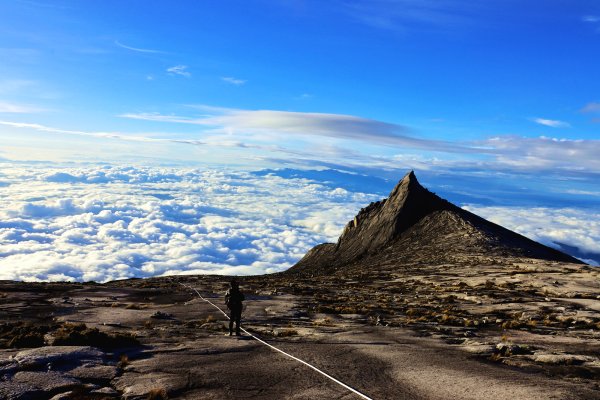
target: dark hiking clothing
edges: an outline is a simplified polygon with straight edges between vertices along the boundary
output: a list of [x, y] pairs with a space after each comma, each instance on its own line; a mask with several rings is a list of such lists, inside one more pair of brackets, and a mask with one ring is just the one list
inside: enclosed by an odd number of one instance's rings
[[234, 321], [236, 326], [236, 334], [240, 336], [240, 327], [241, 315], [243, 308], [243, 301], [245, 300], [245, 296], [236, 288], [230, 288], [227, 292], [225, 298], [225, 302], [230, 311], [230, 315], [229, 330], [231, 336], [233, 333], [233, 327]]
[[233, 332], [233, 325], [235, 321], [236, 329], [236, 334], [240, 336], [240, 327], [241, 315], [242, 309], [240, 308], [238, 309], [231, 309], [230, 311], [230, 315], [229, 328], [230, 336]]
[[245, 296], [238, 290], [240, 289], [236, 290], [230, 288], [227, 292], [225, 296], [225, 302], [228, 308], [231, 309], [242, 308], [242, 303], [245, 299]]

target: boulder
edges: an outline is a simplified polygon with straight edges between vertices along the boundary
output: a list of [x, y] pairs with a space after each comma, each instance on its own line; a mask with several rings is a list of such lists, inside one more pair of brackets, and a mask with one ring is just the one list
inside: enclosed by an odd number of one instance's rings
[[100, 363], [104, 355], [103, 352], [95, 348], [87, 346], [49, 346], [20, 351], [14, 358], [19, 364], [21, 368], [27, 368], [43, 366], [56, 363], [65, 364], [81, 364], [86, 361], [90, 361]]
[[82, 365], [68, 372], [69, 375], [75, 378], [83, 380], [89, 380], [94, 381], [101, 380], [105, 380], [109, 381], [115, 378], [117, 374], [117, 367], [108, 365], [101, 365], [91, 363]]
[[113, 396], [118, 395], [118, 392], [114, 389], [111, 387], [104, 387], [94, 390], [91, 391], [90, 394], [96, 394]]
[[151, 391], [162, 390], [168, 393], [179, 391], [184, 389], [189, 385], [188, 378], [185, 374], [178, 374], [154, 372], [145, 374], [133, 373], [127, 373], [116, 379], [112, 382], [115, 387], [123, 393], [122, 398], [127, 399], [142, 397], [146, 397]]
[[583, 364], [587, 362], [592, 362], [596, 359], [593, 357], [581, 355], [563, 354], [536, 353], [532, 358], [535, 362], [544, 364], [555, 365], [579, 365]]
[[28, 385], [33, 387], [47, 394], [55, 393], [57, 391], [66, 390], [82, 385], [80, 381], [69, 376], [56, 372], [40, 372], [22, 371], [14, 375], [11, 381], [14, 383]]
[[19, 366], [19, 364], [13, 359], [0, 359], [0, 375], [9, 374], [17, 370]]
[[72, 391], [68, 391], [66, 392], [60, 393], [52, 397], [50, 400], [70, 400], [74, 394], [74, 392]]
[[43, 398], [43, 391], [27, 383], [14, 382], [9, 380], [10, 381], [2, 381], [0, 385], [0, 398], [6, 400], [33, 400]]

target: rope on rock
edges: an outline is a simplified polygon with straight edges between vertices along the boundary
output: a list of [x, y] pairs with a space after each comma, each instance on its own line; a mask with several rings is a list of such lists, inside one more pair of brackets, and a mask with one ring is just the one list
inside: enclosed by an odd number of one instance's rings
[[[301, 363], [315, 371], [348, 390], [362, 398], [368, 400], [373, 400], [373, 399], [335, 378], [323, 371], [305, 361], [290, 354], [270, 344], [251, 333], [241, 326], [241, 330], [248, 335], [259, 342], [280, 353], [296, 361]], [[200, 294], [197, 289], [185, 284], [181, 283], [179, 284], [195, 292], [200, 299], [208, 303], [218, 310], [229, 320], [229, 316], [221, 308]]]

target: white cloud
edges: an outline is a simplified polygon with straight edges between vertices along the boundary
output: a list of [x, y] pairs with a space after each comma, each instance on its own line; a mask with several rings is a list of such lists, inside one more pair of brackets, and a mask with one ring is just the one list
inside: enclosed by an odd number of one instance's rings
[[[34, 80], [20, 79], [5, 79], [0, 81], [0, 95], [8, 97], [29, 98], [38, 99], [43, 101], [60, 99], [64, 96], [61, 92], [44, 82]], [[23, 107], [32, 108], [38, 111], [47, 111], [35, 106], [22, 105]], [[23, 54], [19, 54], [14, 56], [20, 58], [27, 57]]]
[[[152, 113], [124, 114], [120, 117], [160, 122], [203, 126], [222, 140], [223, 134], [230, 138], [237, 137], [241, 143], [248, 139], [272, 143], [283, 143], [294, 138], [303, 137], [307, 139], [325, 137], [343, 140], [357, 140], [369, 145], [396, 147], [406, 152], [407, 149], [419, 149], [435, 152], [485, 157], [471, 163], [473, 167], [478, 168], [485, 164], [486, 168], [545, 170], [550, 171], [559, 169], [589, 173], [600, 169], [600, 161], [597, 156], [600, 151], [600, 140], [579, 140], [538, 137], [499, 136], [476, 142], [453, 142], [421, 138], [409, 135], [410, 129], [404, 126], [350, 115], [336, 114], [292, 112], [268, 110], [244, 110], [203, 106], [194, 106], [205, 113], [199, 117], [193, 117]], [[374, 162], [374, 157], [365, 154], [363, 149], [357, 153], [339, 147], [331, 155], [337, 163], [341, 159], [345, 160], [354, 159], [363, 164]], [[552, 126], [567, 126], [565, 122], [540, 119], [536, 122]], [[315, 151], [319, 151], [328, 146], [320, 139]], [[469, 160], [447, 161], [464, 166]], [[386, 157], [379, 157], [381, 162], [386, 162]]]
[[600, 113], [600, 103], [596, 102], [593, 102], [589, 103], [581, 109], [581, 112], [586, 113]]
[[544, 170], [554, 174], [566, 171], [589, 173], [595, 173], [600, 170], [600, 160], [597, 156], [600, 151], [600, 140], [577, 140], [542, 137], [532, 138], [513, 136], [502, 136], [489, 139], [481, 144], [489, 148], [489, 153], [495, 156], [495, 160], [487, 165], [493, 169], [504, 167], [516, 168], [522, 171], [537, 171]]
[[0, 94], [12, 94], [27, 91], [37, 86], [37, 82], [31, 80], [17, 79], [9, 79], [7, 80], [0, 80]]
[[117, 139], [119, 140], [137, 142], [174, 142], [198, 145], [205, 144], [201, 141], [197, 140], [176, 139], [158, 138], [151, 136], [146, 136], [127, 134], [120, 132], [85, 131], [77, 130], [69, 130], [51, 127], [39, 124], [7, 121], [0, 121], [0, 125], [2, 125], [14, 128], [29, 129], [53, 134], [66, 135], [70, 135], [101, 138]]
[[178, 65], [176, 66], [170, 67], [166, 70], [169, 74], [174, 75], [178, 75], [186, 77], [190, 77], [192, 75], [191, 74], [188, 70], [187, 72], [188, 66], [184, 65]]
[[366, 2], [343, 2], [341, 10], [357, 21], [375, 28], [394, 31], [404, 31], [426, 27], [449, 28], [456, 28], [460, 26], [471, 26], [476, 19], [473, 14], [482, 9], [482, 5], [460, 0], [443, 2], [432, 0], [373, 0]]
[[0, 101], [0, 113], [37, 113], [46, 111], [45, 109], [33, 106], [4, 102]]
[[567, 190], [566, 193], [580, 195], [589, 196], [600, 197], [600, 191], [581, 190], [571, 189], [569, 190]]
[[343, 226], [359, 208], [379, 197], [331, 188], [302, 179], [285, 179], [271, 175], [258, 177], [249, 173], [191, 169], [115, 167], [64, 168], [3, 164], [3, 178], [9, 185], [3, 188], [5, 195], [0, 200], [0, 279], [43, 280], [67, 279], [100, 281], [137, 276], [149, 276], [170, 273], [214, 273], [251, 274], [280, 271], [290, 266], [315, 244], [337, 238]]
[[591, 23], [595, 23], [600, 22], [600, 16], [591, 15], [587, 15], [583, 17], [582, 16], [582, 21]]
[[419, 148], [452, 152], [471, 151], [471, 149], [449, 142], [418, 138], [406, 135], [409, 129], [404, 126], [350, 115], [321, 113], [313, 113], [267, 110], [246, 110], [214, 107], [199, 105], [194, 107], [205, 113], [199, 117], [192, 117], [151, 113], [129, 113], [120, 115], [121, 117], [141, 120], [199, 125], [212, 128], [214, 132], [220, 132], [229, 134], [278, 136], [281, 140], [289, 137], [278, 135], [318, 136], [349, 140], [358, 140], [380, 145]]
[[538, 124], [554, 128], [561, 128], [570, 127], [569, 123], [557, 120], [553, 120], [540, 118], [536, 118], [532, 121]]
[[559, 242], [576, 247], [582, 252], [596, 255], [600, 255], [600, 212], [596, 210], [568, 208], [558, 208], [536, 207], [531, 208], [515, 207], [490, 207], [470, 205], [463, 208], [534, 240], [549, 246], [560, 249]]
[[[281, 271], [292, 265], [317, 243], [336, 240], [346, 222], [362, 207], [382, 196], [352, 191], [352, 185], [338, 185], [331, 182], [332, 177], [343, 178], [341, 174], [323, 174], [324, 184], [299, 177], [283, 178], [272, 173], [262, 176], [246, 172], [183, 168], [114, 166], [67, 167], [2, 163], [3, 194], [0, 198], [0, 279], [41, 280], [90, 280], [103, 281], [122, 278], [187, 273], [253, 274]], [[531, 238], [553, 246], [558, 242], [577, 247], [594, 259], [600, 251], [600, 214], [593, 210], [566, 208], [485, 207], [472, 205], [466, 208]], [[348, 174], [350, 180], [358, 177]]]
[[[496, 172], [545, 173], [550, 176], [567, 172], [588, 179], [600, 170], [600, 140], [586, 139], [568, 139], [540, 137], [499, 136], [477, 141], [446, 141], [415, 137], [410, 129], [401, 125], [344, 114], [309, 113], [267, 110], [244, 110], [203, 106], [189, 106], [203, 113], [198, 116], [167, 115], [158, 113], [127, 113], [120, 117], [164, 123], [198, 125], [202, 131], [193, 133], [169, 132], [134, 134], [111, 132], [70, 130], [23, 122], [0, 121], [0, 125], [61, 135], [74, 135], [134, 142], [145, 142], [146, 146], [157, 151], [160, 144], [170, 144], [173, 158], [188, 154], [187, 160], [198, 158], [191, 151], [211, 152], [208, 147], [220, 150], [215, 156], [234, 161], [238, 165], [263, 165], [270, 160], [278, 164], [310, 165], [315, 166], [333, 164], [357, 167], [399, 168], [392, 151], [400, 150], [404, 161], [401, 167], [430, 169], [431, 165], [448, 169]], [[146, 156], [132, 145], [123, 145], [123, 157]], [[432, 153], [419, 158], [421, 161], [411, 160], [421, 150]], [[191, 145], [194, 149], [181, 151], [180, 145]], [[33, 159], [13, 155], [13, 159]], [[357, 148], [355, 141], [363, 142]], [[80, 149], [82, 153], [90, 150]]]
[[121, 43], [121, 42], [117, 40], [113, 43], [119, 47], [132, 51], [137, 52], [143, 53], [160, 54], [164, 54], [164, 52], [162, 51], [151, 49], [140, 48], [129, 46], [126, 45]]
[[232, 77], [222, 77], [221, 79], [225, 82], [235, 85], [239, 86], [244, 84], [248, 81], [245, 80]]

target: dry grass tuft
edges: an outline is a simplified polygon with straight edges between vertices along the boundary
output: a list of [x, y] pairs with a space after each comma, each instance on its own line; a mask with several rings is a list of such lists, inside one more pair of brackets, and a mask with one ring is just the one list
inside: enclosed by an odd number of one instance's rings
[[285, 330], [281, 330], [274, 333], [274, 336], [279, 337], [287, 337], [296, 336], [300, 333], [297, 330], [293, 329], [283, 329]]
[[124, 308], [128, 309], [135, 310], [140, 310], [147, 307], [145, 307], [134, 303], [130, 303]]
[[168, 395], [166, 389], [161, 387], [162, 388], [154, 388], [149, 391], [148, 394], [147, 400], [166, 400], [168, 399]]
[[138, 346], [140, 344], [134, 335], [126, 333], [120, 333], [110, 334], [103, 332], [96, 328], [89, 328], [84, 324], [70, 323], [66, 323], [53, 333], [54, 338], [53, 345], [82, 346], [90, 346], [97, 347], [101, 349], [109, 349]]
[[130, 362], [129, 358], [127, 354], [121, 354], [119, 364], [118, 362], [118, 367], [123, 368], [130, 364]]

